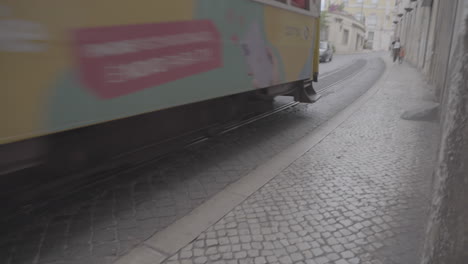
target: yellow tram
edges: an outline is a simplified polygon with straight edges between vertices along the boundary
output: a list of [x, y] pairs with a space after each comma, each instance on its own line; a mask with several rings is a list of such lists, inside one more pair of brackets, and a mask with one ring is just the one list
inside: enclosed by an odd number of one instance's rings
[[[314, 102], [312, 82], [318, 76], [318, 52], [320, 0], [181, 0], [177, 1], [153, 0], [44, 0], [40, 1], [20, 0], [1, 0], [0, 5], [0, 79], [2, 83], [0, 101], [0, 167], [5, 168], [47, 153], [51, 150], [50, 141], [54, 141], [54, 135], [78, 129], [208, 100], [255, 91], [272, 96], [283, 94], [293, 95], [298, 101]], [[61, 138], [60, 145], [69, 144]]]

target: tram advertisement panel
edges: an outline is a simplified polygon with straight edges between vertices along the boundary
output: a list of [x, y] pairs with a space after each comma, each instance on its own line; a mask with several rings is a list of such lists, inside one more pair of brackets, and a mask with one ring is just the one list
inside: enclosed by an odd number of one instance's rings
[[195, 20], [193, 21], [173, 22], [153, 24], [131, 25], [83, 29], [79, 29], [74, 32], [75, 54], [78, 60], [79, 73], [84, 84], [99, 97], [105, 99], [121, 96], [211, 70], [222, 67], [221, 42], [220, 36], [215, 26], [210, 20]]

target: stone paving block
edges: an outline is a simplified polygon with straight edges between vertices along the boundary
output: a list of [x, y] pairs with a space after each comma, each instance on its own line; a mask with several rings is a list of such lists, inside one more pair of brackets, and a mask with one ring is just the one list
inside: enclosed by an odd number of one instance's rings
[[313, 260], [318, 264], [325, 264], [330, 263], [330, 260], [328, 258], [324, 257], [320, 257]]

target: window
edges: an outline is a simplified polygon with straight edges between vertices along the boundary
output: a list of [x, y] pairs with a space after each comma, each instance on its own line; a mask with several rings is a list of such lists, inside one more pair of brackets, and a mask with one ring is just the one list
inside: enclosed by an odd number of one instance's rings
[[372, 4], [373, 4], [377, 5], [379, 1], [380, 0], [372, 0]]
[[362, 3], [364, 1], [362, 0], [356, 0], [357, 3]]
[[377, 15], [375, 14], [370, 14], [367, 18], [367, 24], [370, 26], [376, 26], [377, 24]]
[[342, 42], [343, 45], [347, 45], [348, 44], [349, 34], [349, 30], [344, 30]]
[[323, 26], [325, 27], [321, 28], [320, 33], [320, 40], [324, 40], [324, 41], [328, 40], [329, 36], [329, 27], [327, 26]]
[[327, 42], [325, 42], [321, 41], [320, 44], [320, 49], [327, 49], [328, 47], [328, 46]]
[[356, 12], [355, 17], [358, 21], [361, 21], [362, 17], [362, 14], [361, 13], [357, 13]]
[[291, 5], [302, 9], [309, 10], [309, 1], [307, 0], [291, 0]]
[[286, 9], [295, 12], [310, 16], [316, 17], [320, 16], [321, 5], [321, 1], [317, 0], [250, 0], [253, 1], [258, 2], [263, 4], [270, 5], [280, 8]]
[[370, 31], [369, 33], [368, 31], [368, 39], [369, 41], [373, 41], [374, 39], [374, 32]]

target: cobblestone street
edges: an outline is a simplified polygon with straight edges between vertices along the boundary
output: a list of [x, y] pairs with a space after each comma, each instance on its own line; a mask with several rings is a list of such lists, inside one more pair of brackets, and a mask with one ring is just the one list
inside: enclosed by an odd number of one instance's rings
[[435, 147], [432, 140], [437, 133], [437, 123], [406, 121], [399, 118], [403, 110], [408, 109], [421, 103], [426, 93], [419, 74], [414, 69], [404, 65], [393, 65], [381, 90], [356, 113], [331, 134], [210, 228], [168, 260], [166, 264], [183, 263], [296, 263], [319, 264], [333, 263], [340, 264], [417, 263], [421, 247], [430, 190], [432, 164]]
[[[265, 186], [171, 259], [185, 263], [240, 262], [272, 263], [275, 257], [280, 263], [295, 262], [300, 258], [309, 263], [351, 263], [380, 260], [384, 263], [412, 263], [423, 226], [425, 199], [430, 178], [424, 169], [430, 165], [432, 151], [429, 140], [436, 124], [405, 121], [399, 119], [402, 109], [421, 102], [420, 83], [411, 67], [391, 68], [390, 76], [401, 76], [398, 81], [387, 81], [384, 89], [358, 113]], [[114, 262], [192, 211], [218, 193], [276, 155], [309, 135], [367, 91], [378, 80], [385, 68], [379, 53], [342, 58], [342, 68], [359, 62], [363, 69], [348, 81], [327, 88], [318, 103], [300, 105], [205, 143], [193, 146], [162, 161], [128, 173], [63, 200], [58, 206], [27, 215], [25, 220], [2, 226], [5, 230], [0, 240], [0, 263], [69, 264], [82, 263], [97, 264]], [[340, 78], [339, 71], [322, 80]], [[341, 66], [331, 65], [335, 73]], [[318, 84], [319, 89], [328, 85], [324, 82]]]

